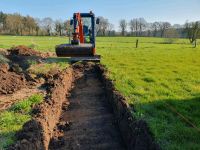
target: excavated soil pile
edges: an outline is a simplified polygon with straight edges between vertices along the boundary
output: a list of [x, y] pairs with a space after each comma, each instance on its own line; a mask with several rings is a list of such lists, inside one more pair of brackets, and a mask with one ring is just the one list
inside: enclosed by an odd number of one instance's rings
[[8, 54], [7, 50], [5, 49], [0, 48], [0, 55], [3, 55], [4, 56]]
[[41, 57], [42, 55], [43, 54], [37, 51], [32, 49], [25, 46], [19, 45], [21, 46], [13, 47], [10, 49], [8, 49], [9, 54], [11, 55], [26, 56], [37, 56]]
[[3, 94], [3, 95], [8, 94], [12, 94], [19, 90], [23, 88], [27, 85], [32, 85], [34, 81], [31, 79], [26, 71], [29, 65], [28, 62], [29, 60], [33, 60], [31, 57], [38, 60], [38, 58], [41, 58], [41, 54], [40, 53], [36, 51], [31, 49], [24, 46], [17, 46], [19, 47], [12, 48], [6, 51], [7, 50], [0, 50], [1, 54], [1, 59], [5, 60], [4, 61], [3, 64], [1, 61], [0, 64], [0, 95]]
[[7, 50], [9, 54], [10, 55], [25, 56], [35, 56], [39, 57], [44, 58], [55, 56], [55, 54], [53, 53], [48, 52], [46, 53], [39, 52], [38, 50], [35, 50], [26, 46], [22, 45], [15, 47], [13, 47]]
[[18, 143], [13, 146], [9, 149], [18, 149], [45, 150], [49, 149], [51, 150], [74, 149], [78, 150], [103, 149], [107, 150], [114, 149], [129, 149], [133, 150], [135, 149], [152, 150], [159, 149], [153, 138], [145, 121], [135, 119], [131, 114], [131, 110], [124, 97], [115, 89], [113, 84], [106, 75], [106, 71], [102, 66], [95, 64], [86, 63], [82, 64], [75, 64], [70, 68], [54, 76], [49, 82], [49, 87], [46, 100], [34, 110], [35, 116], [32, 120], [25, 124], [22, 131], [17, 134]]
[[32, 49], [25, 46], [19, 46], [15, 47], [11, 47], [13, 48], [6, 50], [8, 51], [8, 55], [5, 56], [10, 60], [10, 66], [15, 66], [12, 68], [16, 68], [16, 66], [20, 67], [23, 71], [26, 71], [30, 66], [32, 62], [39, 62], [37, 63], [43, 62], [43, 61], [47, 56], [48, 58], [48, 54], [44, 53], [41, 53], [37, 51]]
[[[27, 70], [33, 62], [34, 63], [41, 63], [45, 62], [46, 58], [53, 57], [56, 55], [53, 53], [42, 53], [36, 50], [34, 50], [25, 46], [18, 46], [16, 47], [12, 47], [12, 48], [7, 50], [7, 54], [6, 56], [10, 61], [10, 63], [9, 63], [12, 68], [14, 68], [14, 71], [16, 71], [15, 67], [16, 68], [19, 68], [25, 72], [27, 72]], [[16, 69], [18, 70], [20, 69]]]
[[16, 74], [15, 72], [10, 72], [9, 69], [9, 65], [7, 64], [0, 64], [0, 84], [1, 82], [0, 87], [0, 94], [11, 94], [20, 89], [24, 87], [25, 87], [26, 83], [26, 81], [23, 75]]

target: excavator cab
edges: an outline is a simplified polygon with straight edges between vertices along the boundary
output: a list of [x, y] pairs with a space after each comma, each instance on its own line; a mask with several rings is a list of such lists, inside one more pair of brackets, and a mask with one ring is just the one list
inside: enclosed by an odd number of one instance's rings
[[71, 60], [76, 62], [77, 61], [91, 61], [100, 62], [100, 55], [96, 55], [95, 31], [95, 25], [99, 23], [99, 19], [95, 19], [95, 17], [94, 13], [90, 12], [91, 13], [74, 13], [73, 18], [74, 19], [70, 20], [70, 23], [73, 27], [73, 34], [72, 32], [73, 38], [70, 44], [63, 44], [56, 46], [56, 53], [58, 57], [71, 57]]

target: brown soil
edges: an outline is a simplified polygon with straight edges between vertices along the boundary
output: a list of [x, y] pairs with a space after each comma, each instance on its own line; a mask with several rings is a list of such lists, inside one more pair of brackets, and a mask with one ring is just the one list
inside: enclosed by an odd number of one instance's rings
[[0, 48], [0, 55], [7, 55], [7, 53], [8, 53], [6, 49], [4, 49]]
[[20, 45], [16, 47], [13, 47], [7, 50], [7, 51], [9, 54], [10, 55], [25, 56], [35, 56], [44, 58], [56, 56], [56, 54], [51, 52], [43, 53], [28, 47], [23, 45]]
[[49, 78], [48, 82], [47, 95], [46, 99], [42, 104], [35, 108], [33, 112], [36, 114], [31, 121], [27, 122], [24, 126], [22, 131], [17, 134], [18, 141], [15, 145], [10, 147], [9, 149], [16, 150], [14, 149], [26, 150], [24, 149], [37, 150], [47, 150], [52, 134], [53, 129], [58, 121], [62, 111], [62, 105], [63, 103], [66, 99], [66, 95], [69, 91], [71, 88], [72, 80], [73, 82], [72, 69], [70, 68], [66, 70], [55, 75], [51, 78]]
[[42, 53], [41, 53], [37, 51], [22, 45], [16, 47], [12, 47], [11, 49], [8, 49], [9, 54], [11, 55], [26, 56], [42, 56]]
[[10, 49], [6, 50], [8, 51], [8, 55], [5, 56], [10, 60], [10, 65], [12, 70], [13, 68], [15, 72], [16, 71], [16, 67], [21, 69], [21, 70], [25, 71], [30, 67], [31, 63], [32, 62], [36, 62], [38, 63], [43, 62], [44, 58], [45, 58], [45, 54], [44, 54], [32, 49], [25, 46], [17, 46], [19, 47], [14, 47]]
[[41, 63], [45, 62], [46, 58], [50, 57], [54, 57], [55, 55], [55, 53], [49, 53], [51, 52], [45, 53], [43, 53], [36, 50], [34, 50], [25, 46], [19, 46], [15, 47], [11, 47], [13, 48], [7, 50], [8, 54], [6, 56], [10, 61], [11, 70], [13, 67], [15, 71], [16, 65], [19, 69], [20, 67], [20, 70], [25, 71], [30, 67], [31, 63]]
[[11, 94], [20, 89], [24, 87], [25, 87], [26, 83], [26, 81], [23, 75], [21, 73], [21, 75], [14, 73], [16, 72], [11, 72], [10, 73], [8, 64], [0, 64], [0, 83], [1, 81], [0, 88], [0, 95], [3, 94]]
[[27, 71], [30, 65], [30, 62], [35, 61], [39, 63], [40, 63], [48, 56], [50, 56], [46, 53], [41, 53], [29, 48], [25, 46], [17, 46], [19, 47], [14, 47], [8, 50], [2, 49], [0, 49], [0, 54], [4, 56], [6, 58], [8, 58], [9, 62], [7, 63], [0, 64], [0, 110], [6, 109], [15, 102], [19, 100], [23, 99], [33, 94], [40, 92], [42, 91], [36, 89], [43, 84], [41, 82], [40, 84], [40, 79], [36, 79], [31, 76]]
[[135, 119], [132, 115], [129, 107], [125, 99], [114, 87], [113, 83], [109, 80], [103, 67], [98, 65], [85, 63], [87, 64], [72, 65], [73, 67], [55, 75], [49, 81], [49, 87], [46, 100], [34, 110], [35, 116], [32, 120], [25, 124], [22, 131], [17, 134], [18, 142], [9, 149], [18, 149], [45, 150], [49, 149], [53, 150], [58, 149], [81, 149], [85, 150], [94, 149], [135, 149], [152, 150], [159, 149], [153, 138], [145, 121]]
[[34, 94], [41, 94], [45, 95], [45, 89], [43, 88], [41, 88], [42, 82], [41, 84], [37, 84], [37, 85], [33, 87], [29, 87], [23, 88], [22, 89], [17, 91], [12, 94], [4, 95], [0, 95], [0, 111], [7, 109], [14, 103], [19, 102], [17, 101], [23, 100], [33, 95]]

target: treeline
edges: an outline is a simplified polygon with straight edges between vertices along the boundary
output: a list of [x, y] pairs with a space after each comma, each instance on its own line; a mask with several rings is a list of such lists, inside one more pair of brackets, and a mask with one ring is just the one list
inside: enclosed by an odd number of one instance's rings
[[70, 29], [70, 25], [69, 21], [55, 20], [55, 21], [49, 17], [41, 19], [30, 17], [32, 16], [23, 16], [17, 13], [11, 14], [6, 14], [2, 12], [0, 12], [0, 34], [11, 35], [38, 35], [36, 36], [46, 35], [50, 36], [51, 35], [64, 35], [69, 34], [67, 29], [71, 30]]
[[190, 42], [196, 46], [197, 42], [197, 38], [200, 38], [200, 21], [192, 22], [187, 22], [183, 25], [177, 24], [172, 25], [170, 22], [155, 22], [151, 23], [147, 22], [144, 18], [135, 18], [128, 21], [122, 18], [119, 22], [119, 26], [120, 32], [116, 32], [114, 29], [114, 25], [110, 23], [109, 23], [108, 19], [106, 19], [102, 17], [100, 17], [100, 23], [97, 27], [97, 35], [102, 36], [126, 36], [145, 37], [152, 37], [171, 38], [188, 38]]
[[110, 23], [109, 23], [108, 19], [106, 19], [102, 17], [99, 18], [101, 18], [101, 22], [100, 27], [97, 28], [97, 34], [103, 36], [127, 36], [146, 37], [151, 37], [180, 38], [188, 38], [192, 39], [191, 42], [193, 42], [196, 37], [200, 37], [200, 21], [192, 22], [187, 22], [183, 25], [177, 24], [172, 25], [170, 22], [154, 22], [152, 23], [148, 22], [143, 18], [135, 18], [128, 21], [122, 18], [119, 22], [119, 26], [118, 24], [120, 31], [118, 32], [117, 33], [114, 29], [114, 25]]
[[[173, 25], [168, 22], [154, 22], [152, 23], [148, 22], [143, 18], [135, 18], [128, 21], [124, 19], [120, 20], [117, 26], [119, 29], [117, 32], [114, 25], [107, 19], [103, 17], [98, 17], [100, 20], [100, 24], [96, 26], [96, 30], [97, 36], [133, 36], [140, 37], [138, 36], [145, 37], [155, 37], [178, 38], [188, 38], [192, 44], [195, 40], [195, 39], [200, 37], [200, 21], [194, 22], [186, 22], [184, 25], [176, 24]], [[54, 20], [49, 17], [41, 19], [30, 17], [32, 16], [23, 16], [17, 13], [13, 14], [7, 14], [0, 11], [0, 34], [17, 35], [60, 35], [58, 36], [67, 35], [71, 35], [71, 30], [70, 21], [68, 20], [64, 21], [60, 20]]]

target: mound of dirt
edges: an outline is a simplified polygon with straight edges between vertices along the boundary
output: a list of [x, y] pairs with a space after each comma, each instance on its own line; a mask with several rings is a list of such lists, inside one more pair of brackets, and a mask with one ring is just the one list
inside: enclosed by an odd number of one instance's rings
[[7, 54], [6, 56], [10, 61], [10, 63], [9, 63], [12, 69], [13, 64], [16, 65], [18, 65], [22, 70], [26, 72], [29, 67], [30, 67], [31, 63], [35, 62], [40, 63], [44, 62], [46, 58], [55, 56], [55, 54], [50, 52], [46, 53], [43, 53], [38, 51], [25, 46], [24, 46], [20, 45], [22, 46], [13, 47], [7, 50]]
[[20, 46], [14, 47], [13, 47], [10, 49], [8, 49], [9, 54], [12, 55], [27, 56], [42, 56], [42, 53], [39, 52], [28, 47], [21, 45]]
[[11, 55], [26, 56], [36, 56], [44, 58], [48, 57], [55, 56], [55, 53], [47, 52], [48, 53], [43, 53], [36, 50], [35, 50], [23, 45], [20, 45], [16, 47], [13, 47], [7, 50], [10, 56]]
[[0, 48], [0, 55], [4, 55], [4, 56], [8, 54], [6, 53], [8, 53], [6, 49], [4, 49]]
[[0, 84], [1, 82], [0, 87], [0, 94], [11, 94], [20, 89], [24, 87], [26, 82], [24, 77], [23, 75], [19, 75], [14, 72], [7, 71], [9, 70], [9, 65], [7, 64], [0, 64]]
[[[11, 47], [13, 48], [6, 50], [8, 51], [8, 55], [6, 56], [10, 61], [11, 70], [12, 69], [14, 65], [14, 69], [17, 64], [22, 70], [26, 72], [26, 68], [27, 70], [30, 66], [32, 61], [33, 62], [42, 62], [42, 61], [45, 56], [45, 54], [43, 54], [37, 51], [32, 49], [25, 46], [19, 46], [15, 47]], [[14, 71], [16, 70], [12, 70]]]

